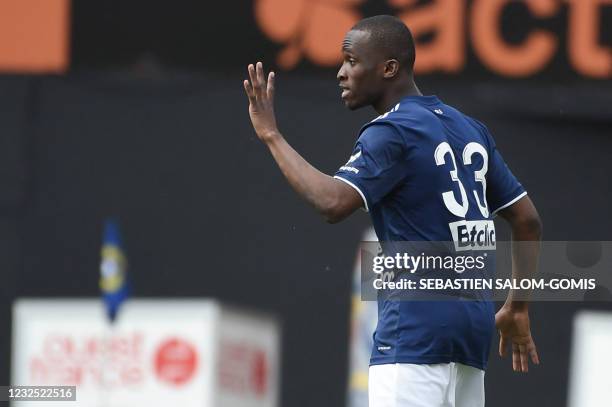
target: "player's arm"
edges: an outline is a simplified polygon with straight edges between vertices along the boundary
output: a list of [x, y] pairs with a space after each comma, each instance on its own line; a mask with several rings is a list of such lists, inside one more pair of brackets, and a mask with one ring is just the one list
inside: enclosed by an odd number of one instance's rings
[[[511, 205], [500, 211], [499, 215], [509, 222], [512, 234], [512, 278], [518, 280], [531, 278], [536, 274], [539, 256], [542, 231], [542, 224], [538, 213], [532, 201], [527, 195]], [[512, 345], [513, 365], [513, 371], [528, 372], [528, 361], [530, 357], [533, 363], [540, 364], [536, 346], [531, 335], [527, 296], [511, 290], [505, 303], [496, 315], [496, 326], [500, 333], [499, 354], [505, 356], [508, 344]]]
[[351, 187], [343, 182], [321, 172], [312, 166], [288, 144], [277, 128], [273, 103], [274, 99], [274, 72], [270, 72], [266, 80], [261, 61], [254, 66], [249, 64], [248, 71], [250, 80], [245, 80], [243, 84], [249, 100], [249, 112], [252, 123], [258, 137], [266, 144], [284, 176], [295, 191], [322, 214], [328, 223], [335, 223], [345, 218], [363, 205], [363, 201], [359, 194]]

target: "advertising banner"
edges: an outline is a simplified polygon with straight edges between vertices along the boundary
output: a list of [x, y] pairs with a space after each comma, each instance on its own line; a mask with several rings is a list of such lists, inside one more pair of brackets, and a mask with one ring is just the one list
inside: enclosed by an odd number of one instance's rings
[[[101, 301], [97, 300], [46, 299], [42, 300], [19, 300], [14, 304], [12, 382], [13, 386], [76, 386], [76, 401], [69, 404], [80, 407], [99, 406], [118, 407], [139, 405], [156, 406], [176, 405], [205, 407], [219, 406], [222, 399], [231, 398], [233, 407], [273, 407], [277, 405], [279, 353], [279, 330], [271, 318], [226, 310], [215, 301], [195, 300], [132, 300], [127, 302], [114, 326], [108, 324]], [[30, 398], [31, 401], [19, 401], [19, 405], [43, 406], [54, 401], [40, 401]]]

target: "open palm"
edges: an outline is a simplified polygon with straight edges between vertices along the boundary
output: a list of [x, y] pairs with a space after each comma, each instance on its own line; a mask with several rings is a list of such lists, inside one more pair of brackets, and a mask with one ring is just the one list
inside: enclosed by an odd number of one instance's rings
[[499, 354], [503, 358], [507, 353], [507, 348], [510, 343], [512, 347], [512, 362], [514, 371], [528, 372], [528, 360], [531, 359], [532, 363], [539, 364], [539, 358], [537, 352], [536, 346], [531, 335], [529, 315], [527, 311], [514, 311], [504, 307], [497, 312], [495, 317], [496, 327], [500, 333]]

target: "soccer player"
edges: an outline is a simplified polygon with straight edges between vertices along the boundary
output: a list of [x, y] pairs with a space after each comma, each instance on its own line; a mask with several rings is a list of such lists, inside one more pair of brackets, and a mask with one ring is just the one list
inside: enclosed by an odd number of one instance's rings
[[[342, 45], [344, 60], [337, 75], [344, 104], [352, 110], [371, 105], [380, 116], [363, 126], [350, 159], [332, 176], [321, 173], [297, 153], [286, 141], [277, 127], [273, 105], [275, 80], [274, 71], [265, 76], [262, 62], [248, 66], [249, 79], [244, 81], [252, 124], [258, 136], [267, 146], [290, 185], [331, 223], [339, 222], [360, 207], [370, 213], [373, 225], [380, 241], [441, 241], [483, 244], [485, 234], [491, 238], [492, 218], [497, 213], [510, 223], [513, 242], [513, 278], [528, 278], [535, 272], [542, 226], [537, 211], [524, 189], [505, 164], [488, 129], [482, 124], [444, 103], [437, 96], [423, 96], [414, 82], [415, 47], [411, 33], [400, 19], [390, 16], [376, 16], [359, 21], [347, 34]], [[369, 375], [370, 407], [454, 406], [461, 407], [484, 406], [484, 371], [495, 326], [500, 333], [499, 354], [503, 356], [508, 345], [512, 346], [512, 366], [515, 371], [528, 372], [528, 359], [539, 364], [536, 347], [531, 336], [527, 301], [512, 292], [496, 315], [491, 301], [380, 301]]]

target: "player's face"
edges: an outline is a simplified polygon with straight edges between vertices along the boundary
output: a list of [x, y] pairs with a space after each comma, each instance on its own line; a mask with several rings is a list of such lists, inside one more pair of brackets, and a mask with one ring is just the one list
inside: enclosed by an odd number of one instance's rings
[[342, 92], [341, 97], [347, 107], [352, 110], [375, 103], [380, 96], [382, 91], [382, 75], [379, 75], [380, 69], [380, 58], [372, 48], [369, 43], [370, 34], [364, 31], [354, 30], [348, 32], [344, 40], [342, 48], [343, 58], [343, 63], [338, 72], [337, 77]]

